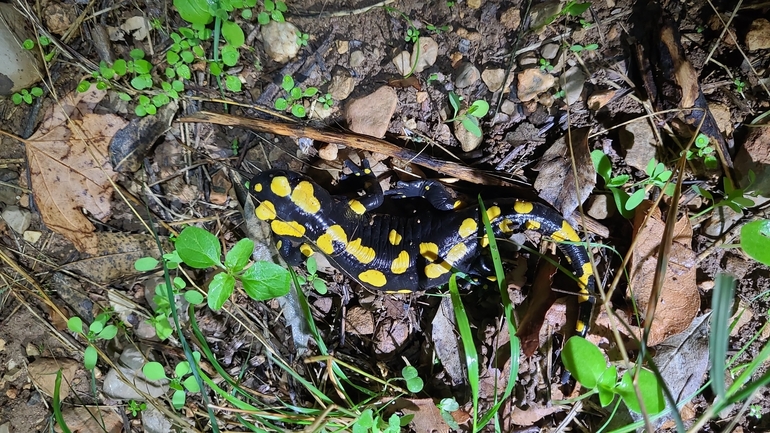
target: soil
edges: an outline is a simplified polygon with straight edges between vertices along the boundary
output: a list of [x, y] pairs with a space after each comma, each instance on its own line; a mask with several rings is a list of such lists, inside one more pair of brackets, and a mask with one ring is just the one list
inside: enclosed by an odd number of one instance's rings
[[[87, 343], [67, 328], [66, 318], [79, 315], [88, 325], [107, 308], [120, 326], [118, 338], [96, 342], [102, 355], [93, 373], [80, 366], [63, 407], [100, 404], [121, 416], [124, 431], [144, 431], [142, 417], [102, 391], [102, 381], [126, 347], [135, 347], [171, 372], [184, 357], [178, 337], [160, 341], [146, 322], [152, 315], [157, 275], [136, 271], [132, 263], [141, 256], [158, 255], [144, 221], [152, 221], [163, 242], [186, 225], [196, 225], [216, 234], [226, 249], [251, 236], [264, 258], [276, 257], [271, 238], [244, 202], [246, 179], [269, 167], [303, 171], [335, 192], [345, 160], [367, 158], [385, 189], [412, 176], [439, 179], [466, 196], [511, 196], [546, 201], [591, 237], [601, 287], [609, 288], [632, 244], [664, 238], [666, 225], [678, 222], [672, 250], [663, 259], [675, 273], [658, 292], [652, 353], [664, 354], [677, 334], [700, 342], [680, 351], [680, 371], [693, 372], [671, 391], [678, 396], [690, 395], [708, 380], [708, 314], [722, 307], [712, 302], [716, 275], [727, 272], [737, 279], [732, 311], [736, 324], [730, 334], [727, 354], [733, 368], [754, 362], [768, 343], [767, 311], [770, 270], [734, 247], [741, 225], [767, 215], [767, 192], [758, 188], [755, 204], [733, 211], [727, 206], [696, 216], [711, 204], [696, 188], [710, 192], [719, 202], [729, 177], [743, 188], [750, 168], [762, 186], [770, 164], [757, 150], [767, 137], [750, 123], [767, 124], [770, 48], [747, 50], [747, 36], [770, 8], [765, 4], [745, 4], [736, 11], [734, 2], [665, 2], [656, 8], [626, 0], [601, 0], [576, 16], [559, 12], [559, 2], [443, 1], [341, 2], [291, 1], [283, 15], [309, 39], [293, 59], [280, 64], [268, 58], [257, 21], [233, 15], [247, 37], [237, 65], [226, 70], [243, 84], [243, 92], [222, 91], [199, 60], [178, 101], [140, 122], [135, 110], [138, 95], [127, 79], [112, 80], [105, 98], [94, 104], [81, 103], [70, 114], [81, 127], [90, 118], [103, 123], [83, 145], [76, 129], [66, 131], [64, 155], [56, 155], [56, 139], [32, 135], [50, 122], [51, 114], [104, 57], [130, 59], [131, 49], [143, 48], [157, 84], [164, 79], [170, 31], [186, 25], [171, 4], [139, 1], [103, 9], [80, 2], [47, 0], [26, 18], [55, 40], [60, 54], [48, 65], [44, 95], [29, 104], [0, 100], [3, 136], [0, 147], [0, 246], [3, 259], [0, 301], [0, 431], [47, 432], [53, 423], [52, 399], [25, 368], [39, 357], [82, 361]], [[321, 388], [340, 408], [346, 405], [329, 378], [328, 359], [305, 361], [326, 352], [355, 369], [350, 380], [384, 399], [394, 394], [371, 379], [399, 379], [405, 366], [414, 366], [426, 384], [418, 395], [399, 399], [397, 414], [416, 414], [404, 431], [448, 431], [448, 425], [430, 402], [453, 396], [460, 406], [451, 415], [461, 431], [470, 431], [471, 391], [447, 288], [408, 294], [371, 293], [318, 257], [318, 274], [298, 266], [301, 277], [324, 280], [327, 292], [302, 287], [316, 330], [311, 332], [297, 297], [255, 302], [239, 288], [221, 312], [200, 305], [191, 310], [214, 359], [265, 407], [323, 408], [284, 365]], [[501, 406], [501, 430], [552, 429], [568, 419], [570, 406], [555, 404], [585, 392], [565, 371], [559, 353], [576, 325], [575, 283], [538, 259], [550, 249], [528, 232], [513, 239], [532, 248], [523, 251], [503, 245], [508, 296], [474, 285], [460, 288], [480, 359], [480, 408], [487, 411], [505, 388], [512, 358], [502, 299], [509, 296], [527, 334], [512, 397]], [[275, 113], [275, 99], [288, 96], [279, 84], [290, 74], [297, 86], [331, 93], [333, 78], [352, 77], [354, 86], [346, 100], [334, 101], [327, 117], [300, 120], [310, 128], [347, 134], [346, 105], [387, 85], [397, 92], [396, 110], [389, 119], [384, 140], [424, 157], [472, 168], [486, 184], [472, 184], [442, 164], [430, 165], [382, 147], [377, 153], [319, 141], [308, 144], [277, 130], [249, 130], [238, 117], [298, 122], [289, 112]], [[610, 160], [613, 176], [626, 175], [629, 193], [644, 185], [647, 200], [659, 199], [663, 185], [651, 183], [643, 165], [653, 158], [672, 171], [705, 109], [710, 110], [702, 130], [719, 163], [705, 168], [702, 157], [688, 161], [679, 204], [670, 215], [671, 195], [653, 204], [661, 213], [648, 227], [618, 211], [606, 180], [596, 175], [588, 153], [600, 149]], [[634, 308], [650, 309], [651, 276], [658, 262], [657, 244], [649, 253], [628, 262], [632, 269], [653, 269], [643, 278], [621, 278], [610, 299], [595, 309], [588, 336], [612, 363], [623, 365], [608, 311], [630, 324], [619, 332], [631, 360], [637, 359], [645, 312], [634, 317]], [[60, 198], [92, 187], [73, 179], [86, 168], [40, 182], [40, 150], [68, 166], [78, 147], [97, 160], [88, 167], [105, 167], [115, 186], [106, 181], [89, 205], [78, 202], [52, 217], [40, 197]], [[770, 431], [770, 394], [765, 386], [756, 393], [748, 409], [733, 405], [702, 425], [701, 431], [721, 431], [732, 422], [734, 431]], [[448, 96], [451, 90], [463, 98], [463, 108], [481, 100], [489, 102], [490, 112], [479, 121], [484, 136], [478, 148], [463, 152]], [[407, 80], [391, 61], [415, 45], [406, 35], [415, 30], [437, 42], [436, 62]], [[175, 413], [166, 400], [154, 401], [175, 426], [211, 432], [202, 395], [189, 393], [185, 408]], [[149, 29], [149, 40], [128, 32], [105, 48], [95, 33], [113, 31], [139, 15], [159, 25]], [[586, 431], [597, 431], [610, 416], [595, 397], [584, 402], [578, 420]], [[708, 386], [679, 412], [688, 427], [709, 410], [715, 398]], [[534, 67], [555, 81], [526, 102], [519, 98], [529, 86], [521, 72]], [[177, 120], [200, 110], [234, 116], [232, 125]], [[108, 133], [112, 114], [131, 122], [120, 148]], [[546, 161], [550, 147], [568, 142], [573, 131], [587, 131], [585, 142], [574, 140], [572, 150]], [[509, 79], [502, 91], [490, 91], [483, 72], [501, 68]], [[32, 218], [24, 236], [14, 230], [8, 213], [16, 207]], [[553, 173], [572, 173], [574, 161], [583, 201], [562, 198], [577, 187]], [[206, 287], [215, 274], [187, 268], [186, 283]], [[242, 429], [232, 411], [217, 412], [221, 429]], [[423, 204], [388, 203], [379, 212], [421, 211]], [[460, 89], [457, 74], [471, 64], [481, 75]], [[200, 350], [187, 316], [181, 314], [186, 340]], [[702, 110], [682, 110], [680, 105], [690, 94]], [[229, 404], [210, 391], [206, 402], [221, 408]], [[655, 424], [656, 431], [676, 430], [668, 418]], [[348, 389], [349, 400], [363, 402], [367, 393]], [[632, 414], [614, 418], [615, 427], [632, 422]], [[770, 364], [763, 359], [754, 377], [765, 375]], [[276, 422], [280, 428], [301, 429], [307, 425]], [[133, 97], [128, 104], [117, 95], [128, 88]], [[209, 362], [201, 363], [204, 373], [218, 375]], [[62, 226], [92, 227], [82, 233]], [[770, 30], [751, 36], [770, 39]], [[727, 34], [718, 17], [731, 23]], [[655, 362], [668, 365], [674, 354]]]

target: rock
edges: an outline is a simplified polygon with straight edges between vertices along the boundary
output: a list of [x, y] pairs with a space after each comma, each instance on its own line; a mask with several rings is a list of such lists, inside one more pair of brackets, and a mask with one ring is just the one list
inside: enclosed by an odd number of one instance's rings
[[409, 52], [405, 51], [401, 51], [400, 53], [395, 56], [392, 60], [392, 62], [395, 66], [397, 70], [400, 75], [405, 76], [411, 71], [411, 56]]
[[30, 226], [32, 217], [31, 212], [14, 205], [7, 206], [0, 216], [8, 225], [11, 228], [16, 232], [20, 234], [24, 233]]
[[749, 51], [757, 50], [770, 48], [770, 21], [764, 18], [759, 18], [753, 21], [748, 32], [745, 37], [745, 42]]
[[173, 426], [170, 420], [161, 412], [152, 405], [148, 405], [146, 409], [142, 413], [142, 421], [143, 431], [146, 433], [164, 433], [171, 432]]
[[404, 345], [408, 340], [411, 333], [411, 326], [408, 321], [386, 318], [379, 322], [376, 333], [373, 337], [373, 341], [375, 345], [374, 351], [376, 355], [389, 354], [396, 352], [400, 352]]
[[31, 244], [35, 244], [41, 237], [42, 236], [42, 232], [36, 231], [32, 231], [28, 230], [23, 233], [23, 239], [27, 242]]
[[541, 54], [544, 59], [551, 60], [555, 59], [557, 56], [561, 45], [554, 43], [550, 43], [542, 46], [541, 50]]
[[320, 149], [318, 153], [319, 157], [325, 160], [330, 161], [335, 161], [338, 156], [338, 148], [336, 144], [332, 143], [328, 143]]
[[346, 99], [352, 92], [355, 86], [355, 80], [347, 69], [341, 68], [335, 68], [333, 76], [328, 88], [328, 93], [330, 93], [334, 101], [340, 102]]
[[500, 22], [506, 29], [511, 30], [518, 30], [521, 23], [521, 12], [519, 7], [511, 7], [502, 13], [500, 17]]
[[565, 92], [565, 101], [569, 106], [579, 100], [586, 80], [587, 76], [582, 70], [580, 66], [576, 65], [567, 70], [565, 74], [565, 83], [563, 88]]
[[620, 130], [619, 137], [621, 146], [626, 152], [625, 158], [628, 165], [642, 171], [646, 169], [647, 165], [651, 159], [655, 159], [657, 139], [647, 119], [640, 119], [627, 125]]
[[709, 219], [703, 223], [703, 231], [705, 235], [713, 237], [719, 237], [733, 227], [743, 216], [742, 212], [736, 212], [727, 206], [720, 206], [713, 210]]
[[[107, 433], [119, 433], [123, 431], [123, 421], [120, 415], [110, 408], [106, 407], [100, 408], [96, 407], [76, 406], [74, 407], [67, 407], [62, 410], [62, 417], [69, 431], [81, 433], [90, 433], [94, 432]], [[61, 427], [57, 424], [53, 431], [62, 432]]]
[[145, 358], [141, 352], [132, 346], [127, 346], [121, 354], [119, 358], [120, 361], [123, 365], [136, 371], [140, 371], [145, 363], [146, 362]]
[[467, 28], [460, 27], [454, 32], [462, 38], [475, 43], [481, 42], [482, 38], [481, 33], [474, 31], [469, 31]]
[[75, 8], [71, 8], [59, 2], [48, 2], [47, 6], [43, 10], [42, 17], [43, 15], [47, 29], [54, 34], [61, 36], [65, 33], [77, 18], [77, 14]]
[[479, 70], [471, 63], [465, 63], [459, 68], [455, 82], [455, 86], [460, 89], [463, 89], [471, 86], [479, 80], [480, 76]]
[[436, 62], [438, 54], [438, 44], [431, 37], [420, 37], [418, 42], [420, 50], [418, 55], [416, 47], [414, 48], [411, 57], [410, 64], [416, 65], [415, 66], [414, 72], [419, 73], [432, 66]]
[[539, 60], [535, 54], [535, 53], [530, 51], [521, 55], [518, 59], [519, 64], [522, 69], [526, 69], [539, 63]]
[[110, 398], [121, 400], [129, 400], [146, 401], [143, 396], [133, 389], [134, 386], [141, 391], [153, 397], [158, 397], [165, 394], [168, 389], [168, 381], [164, 380], [153, 382], [148, 381], [137, 375], [135, 371], [126, 367], [118, 366], [118, 368], [133, 386], [133, 388], [121, 380], [116, 370], [111, 368], [105, 376], [102, 390]]
[[310, 119], [324, 120], [330, 117], [333, 111], [332, 107], [327, 108], [324, 104], [320, 103], [317, 100], [312, 102], [310, 107], [308, 110], [308, 115]]
[[395, 111], [398, 102], [398, 98], [395, 90], [387, 86], [382, 86], [373, 93], [364, 97], [354, 100], [348, 103], [345, 110], [345, 116], [349, 128], [355, 132], [379, 138], [384, 137], [392, 116]]
[[348, 52], [349, 48], [349, 41], [345, 40], [339, 40], [335, 42], [337, 49], [338, 54], [345, 54]]
[[298, 28], [289, 22], [277, 22], [272, 20], [267, 24], [262, 26], [260, 30], [264, 49], [268, 56], [277, 63], [285, 63], [296, 56], [301, 46], [297, 42], [297, 36]]
[[22, 47], [20, 42], [29, 39], [36, 40], [36, 33], [33, 33], [26, 18], [14, 8], [12, 3], [0, 3], [0, 12], [3, 18], [3, 25], [0, 25], [0, 71], [0, 96], [10, 96], [14, 93], [31, 86], [39, 81], [41, 76], [39, 69], [42, 65], [36, 50], [27, 50]]
[[500, 110], [501, 111], [509, 116], [516, 112], [517, 108], [516, 104], [512, 101], [511, 101], [507, 99], [502, 102]]
[[482, 1], [480, 0], [467, 0], [467, 6], [472, 9], [478, 9], [481, 7]]
[[374, 318], [371, 312], [361, 307], [356, 306], [349, 309], [347, 312], [345, 319], [347, 332], [356, 335], [370, 335], [374, 333]]
[[731, 136], [733, 131], [733, 125], [731, 121], [731, 115], [729, 107], [721, 103], [709, 102], [709, 110], [714, 118], [718, 126], [719, 130], [727, 136]]
[[613, 216], [615, 214], [616, 208], [613, 200], [610, 196], [603, 194], [599, 194], [597, 195], [593, 195], [589, 201], [589, 204], [586, 211], [588, 215], [595, 219], [600, 220], [606, 219]]
[[364, 60], [364, 55], [362, 51], [358, 50], [351, 52], [349, 61], [350, 67], [355, 68], [359, 67], [363, 64]]
[[614, 97], [616, 93], [616, 89], [609, 89], [605, 90], [600, 90], [593, 93], [588, 97], [587, 104], [588, 108], [595, 111], [598, 110], [604, 106]]
[[502, 89], [504, 93], [508, 93], [510, 89], [509, 88], [513, 80], [514, 75], [512, 74], [508, 75], [508, 80], [503, 87], [503, 81], [505, 78], [506, 73], [505, 69], [486, 69], [481, 75], [482, 80], [491, 92], [496, 92]]
[[[481, 136], [477, 137], [465, 128], [460, 120], [453, 122], [454, 130], [454, 135], [461, 144], [462, 150], [465, 152], [470, 152], [476, 149], [480, 145], [483, 140], [483, 131]], [[460, 112], [464, 114], [464, 110]]]
[[532, 69], [527, 69], [517, 75], [518, 85], [517, 84], [518, 97], [523, 102], [534, 100], [538, 94], [545, 92], [553, 86], [555, 82], [554, 76], [537, 68], [530, 68]]
[[60, 387], [60, 399], [63, 400], [69, 396], [70, 390], [70, 384], [72, 384], [80, 364], [73, 359], [63, 358], [39, 358], [28, 365], [27, 369], [30, 379], [38, 388], [42, 392], [48, 396], [53, 397], [57, 372], [62, 369], [62, 379]]

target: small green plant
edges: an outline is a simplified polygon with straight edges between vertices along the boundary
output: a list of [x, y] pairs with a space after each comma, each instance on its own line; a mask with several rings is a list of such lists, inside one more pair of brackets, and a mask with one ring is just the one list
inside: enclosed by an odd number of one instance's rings
[[740, 242], [740, 246], [743, 251], [753, 259], [767, 266], [770, 266], [770, 248], [767, 247], [770, 245], [770, 220], [764, 219], [748, 223], [741, 227]]
[[240, 281], [246, 294], [251, 298], [258, 301], [262, 301], [286, 295], [289, 291], [291, 277], [288, 271], [275, 263], [263, 261], [257, 262], [247, 268], [255, 244], [249, 239], [240, 239], [225, 256], [224, 264], [220, 259], [221, 255], [221, 246], [216, 236], [200, 228], [191, 226], [186, 228], [181, 232], [176, 241], [176, 251], [181, 259], [186, 265], [196, 269], [204, 269], [212, 267], [218, 268], [219, 272], [212, 279], [208, 288], [208, 306], [213, 310], [219, 310], [231, 295], [235, 287], [236, 280]]
[[405, 36], [405, 41], [413, 43], [417, 43], [419, 39], [420, 35], [420, 34], [419, 30], [415, 27], [411, 25], [407, 28]]
[[450, 429], [456, 431], [460, 428], [458, 424], [454, 419], [451, 413], [457, 411], [460, 407], [457, 401], [453, 398], [443, 398], [437, 405], [443, 420], [449, 425]]
[[306, 264], [307, 270], [309, 274], [307, 278], [300, 276], [297, 277], [301, 285], [308, 284], [313, 287], [315, 291], [322, 295], [327, 293], [328, 289], [324, 280], [317, 275], [317, 263], [314, 257], [307, 257]]
[[86, 339], [88, 345], [84, 353], [84, 365], [87, 370], [93, 370], [98, 360], [98, 353], [95, 344], [100, 340], [108, 341], [116, 336], [118, 328], [114, 325], [108, 325], [106, 324], [110, 317], [109, 313], [103, 313], [98, 315], [87, 329], [80, 318], [76, 316], [71, 317], [67, 323], [68, 329], [73, 332], [79, 334]]
[[565, 97], [566, 93], [565, 90], [561, 89], [553, 94], [553, 96], [555, 99], [559, 99]]
[[331, 108], [334, 102], [334, 101], [331, 94], [327, 93], [324, 95], [319, 96], [318, 101], [320, 103], [327, 109]]
[[286, 3], [282, 1], [264, 0], [264, 10], [258, 14], [257, 19], [260, 25], [265, 25], [269, 23], [271, 19], [277, 22], [284, 22], [285, 20], [283, 13], [287, 11]]
[[692, 186], [694, 191], [703, 197], [713, 202], [712, 206], [708, 207], [691, 218], [695, 219], [712, 210], [721, 206], [727, 206], [737, 213], [741, 213], [745, 209], [755, 205], [754, 201], [746, 196], [750, 195], [747, 191], [755, 181], [755, 176], [754, 172], [750, 170], [748, 175], [749, 183], [746, 188], [736, 188], [728, 177], [723, 178], [724, 198], [716, 202], [711, 192], [696, 185]]
[[742, 95], [744, 91], [747, 83], [739, 78], [735, 78], [733, 82], [735, 86], [736, 92]]
[[36, 86], [29, 89], [23, 89], [19, 92], [12, 94], [12, 100], [15, 105], [19, 105], [23, 102], [31, 105], [34, 99], [43, 95], [43, 91], [41, 87]]
[[[595, 150], [590, 153], [593, 164], [597, 172], [605, 181], [605, 185], [612, 194], [617, 208], [623, 217], [628, 218], [633, 217], [633, 211], [644, 199], [649, 190], [654, 187], [661, 188], [666, 195], [671, 195], [675, 186], [672, 182], [666, 186], [666, 182], [671, 178], [672, 172], [666, 169], [664, 164], [651, 159], [644, 172], [650, 177], [627, 187], [626, 183], [631, 179], [629, 175], [623, 175], [613, 176], [611, 162], [608, 156], [600, 150]], [[638, 188], [630, 195], [626, 192], [626, 188]]]
[[580, 24], [583, 29], [588, 29], [592, 27], [593, 25], [594, 24], [582, 18], [578, 20]]
[[710, 169], [715, 169], [718, 165], [718, 161], [715, 155], [715, 149], [712, 145], [711, 147], [709, 138], [701, 132], [696, 138], [694, 142], [696, 149], [695, 151], [688, 150], [686, 156], [687, 160], [693, 160], [697, 158], [702, 158], [706, 167]]
[[749, 415], [747, 415], [756, 419], [761, 419], [762, 415], [762, 409], [761, 405], [755, 404], [754, 405], [750, 405], [749, 410]]
[[[47, 62], [50, 62], [55, 54], [55, 51], [53, 50], [47, 53], [45, 53], [44, 49], [52, 43], [49, 38], [45, 36], [39, 36], [37, 40], [38, 43], [43, 50], [44, 56], [44, 60]], [[33, 50], [35, 47], [35, 41], [31, 39], [27, 39], [22, 43], [22, 47], [27, 50]]]
[[539, 61], [540, 69], [544, 71], [549, 72], [553, 71], [554, 67], [550, 62], [544, 58], [540, 58]]
[[575, 0], [570, 0], [564, 5], [558, 13], [551, 16], [546, 19], [543, 25], [546, 26], [552, 23], [557, 19], [563, 16], [568, 16], [577, 17], [581, 15], [590, 7], [591, 3], [589, 2], [581, 3]]
[[[606, 407], [614, 401], [616, 394], [624, 402], [629, 409], [636, 413], [642, 413], [641, 405], [634, 388], [634, 371], [624, 371], [619, 381], [617, 375], [617, 366], [608, 366], [603, 354], [595, 345], [580, 337], [574, 336], [568, 340], [562, 352], [562, 359], [565, 367], [581, 385], [591, 391], [580, 397], [584, 398], [597, 393], [602, 407]], [[657, 414], [665, 408], [662, 387], [652, 372], [641, 368], [638, 372], [638, 389], [646, 411], [650, 414]]]
[[429, 86], [433, 81], [437, 82], [439, 81], [439, 77], [438, 73], [432, 73], [428, 78], [426, 81]]
[[[169, 384], [170, 388], [175, 390], [172, 396], [172, 404], [175, 409], [179, 410], [184, 406], [187, 393], [196, 393], [201, 390], [192, 372], [191, 367], [187, 361], [182, 361], [174, 368], [174, 377], [170, 378], [166, 376], [163, 366], [159, 362], [151, 361], [143, 366], [142, 371], [147, 378], [152, 381], [163, 380], [169, 380]], [[193, 352], [193, 356], [197, 365], [200, 361], [201, 356], [199, 352]], [[195, 368], [198, 368], [196, 364]]]
[[127, 407], [126, 408], [127, 412], [131, 414], [132, 417], [136, 417], [139, 413], [145, 410], [147, 406], [145, 402], [138, 402], [135, 400], [130, 400]]
[[574, 44], [570, 46], [570, 50], [576, 53], [578, 53], [586, 51], [593, 51], [599, 48], [599, 44], [594, 43], [583, 46], [583, 45], [578, 44]]
[[309, 34], [305, 33], [304, 33], [298, 30], [296, 33], [297, 35], [297, 44], [300, 46], [308, 46], [309, 38]]
[[290, 108], [291, 112], [295, 117], [302, 118], [306, 117], [306, 110], [302, 102], [303, 98], [315, 96], [319, 90], [315, 87], [309, 87], [303, 91], [300, 87], [296, 86], [294, 80], [291, 76], [287, 75], [283, 77], [282, 84], [282, 88], [288, 93], [287, 98], [280, 97], [276, 100], [274, 105], [277, 110], [284, 111]]
[[489, 104], [483, 100], [476, 100], [468, 107], [464, 114], [460, 114], [462, 97], [453, 92], [450, 92], [448, 97], [453, 110], [452, 118], [446, 120], [445, 123], [460, 121], [464, 127], [476, 137], [482, 137], [482, 132], [479, 125], [479, 119], [483, 118], [489, 111]]
[[438, 35], [439, 34], [449, 31], [451, 27], [448, 25], [438, 26], [431, 24], [427, 24], [426, 27], [427, 30], [433, 32]]

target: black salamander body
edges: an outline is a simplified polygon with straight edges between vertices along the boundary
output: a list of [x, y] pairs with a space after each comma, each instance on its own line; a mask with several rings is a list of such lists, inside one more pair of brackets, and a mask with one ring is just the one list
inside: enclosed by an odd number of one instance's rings
[[[369, 288], [392, 292], [410, 292], [430, 289], [447, 283], [453, 270], [486, 277], [494, 275], [486, 255], [482, 253], [488, 242], [478, 206], [455, 209], [457, 204], [441, 184], [431, 181], [399, 182], [398, 188], [387, 192], [398, 197], [424, 197], [436, 208], [409, 218], [373, 213], [383, 202], [385, 196], [367, 166], [362, 169], [354, 168], [354, 176], [364, 181], [367, 195], [353, 199], [342, 196], [333, 196], [306, 176], [288, 170], [270, 170], [255, 176], [250, 183], [251, 194], [257, 200], [256, 217], [269, 222], [276, 237], [279, 251], [290, 265], [298, 265], [315, 250], [323, 252], [338, 269]], [[513, 199], [485, 201], [486, 212], [497, 237], [508, 238], [518, 228], [536, 231], [557, 241], [581, 242], [577, 232], [554, 210], [541, 204]], [[586, 250], [582, 245], [557, 243], [575, 273], [580, 289], [578, 297], [580, 308], [577, 331], [581, 335], [585, 335], [593, 304], [594, 275]]]

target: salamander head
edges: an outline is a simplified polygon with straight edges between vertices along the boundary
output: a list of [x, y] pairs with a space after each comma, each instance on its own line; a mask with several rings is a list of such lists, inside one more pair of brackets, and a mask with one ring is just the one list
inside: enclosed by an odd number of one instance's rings
[[299, 173], [287, 170], [270, 170], [263, 172], [251, 179], [250, 186], [250, 193], [258, 203], [257, 215], [260, 219], [270, 221], [275, 219], [295, 221], [300, 224], [310, 216], [317, 217], [323, 213], [322, 209], [331, 205], [331, 200], [329, 194], [309, 178]]

